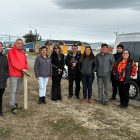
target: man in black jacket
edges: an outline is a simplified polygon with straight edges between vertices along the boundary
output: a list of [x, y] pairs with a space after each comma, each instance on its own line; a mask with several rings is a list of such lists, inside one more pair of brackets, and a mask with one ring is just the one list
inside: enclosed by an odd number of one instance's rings
[[73, 95], [73, 82], [75, 81], [76, 86], [75, 89], [75, 95], [77, 99], [81, 99], [79, 98], [80, 86], [80, 76], [79, 67], [79, 63], [81, 55], [82, 54], [78, 52], [78, 47], [77, 45], [73, 45], [72, 48], [72, 52], [69, 53], [66, 57], [65, 62], [68, 67], [68, 72], [69, 88], [69, 97], [70, 99]]
[[[117, 88], [118, 90], [117, 81], [116, 82], [115, 78], [113, 74], [113, 70], [111, 74], [112, 88], [112, 96], [111, 100], [116, 100], [117, 90], [118, 92]], [[119, 60], [122, 56], [122, 52], [124, 48], [125, 47], [121, 44], [120, 43], [117, 47], [117, 51], [116, 54], [113, 55], [115, 59], [115, 62]]]

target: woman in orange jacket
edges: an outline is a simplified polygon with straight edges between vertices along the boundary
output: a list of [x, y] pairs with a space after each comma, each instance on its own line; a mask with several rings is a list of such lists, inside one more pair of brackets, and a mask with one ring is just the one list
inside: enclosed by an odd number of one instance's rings
[[130, 53], [128, 49], [126, 49], [123, 51], [122, 58], [117, 61], [114, 65], [113, 69], [113, 73], [118, 83], [119, 91], [120, 101], [120, 105], [118, 105], [122, 108], [126, 108], [128, 107], [129, 99], [129, 90], [130, 86], [129, 82], [131, 79], [131, 77], [136, 75], [137, 70], [136, 63], [131, 59], [130, 58]]

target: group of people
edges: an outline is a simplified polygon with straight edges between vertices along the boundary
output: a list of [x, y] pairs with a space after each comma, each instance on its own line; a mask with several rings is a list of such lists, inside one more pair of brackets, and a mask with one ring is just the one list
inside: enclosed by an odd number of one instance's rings
[[[110, 98], [109, 91], [109, 87], [110, 79], [112, 82], [112, 96], [111, 100], [115, 100], [117, 92], [119, 92], [120, 102], [120, 108], [127, 108], [129, 103], [129, 90], [130, 86], [129, 82], [132, 76], [135, 76], [137, 72], [137, 67], [135, 62], [130, 58], [130, 54], [129, 50], [125, 49], [123, 45], [119, 44], [117, 47], [117, 51], [114, 55], [109, 52], [107, 44], [102, 44], [100, 53], [95, 56], [90, 46], [86, 46], [83, 55], [78, 50], [78, 45], [73, 45], [70, 53], [68, 53], [66, 57], [63, 53], [61, 47], [56, 43], [53, 48], [52, 52], [50, 56], [48, 54], [48, 49], [46, 46], [42, 46], [40, 50], [40, 55], [36, 58], [34, 66], [35, 77], [37, 78], [39, 87], [39, 99], [38, 104], [46, 104], [46, 87], [49, 79], [53, 80], [52, 81], [51, 94], [51, 100], [53, 101], [62, 100], [61, 87], [61, 80], [63, 72], [64, 66], [67, 65], [68, 67], [68, 80], [69, 84], [68, 91], [69, 89], [69, 94], [68, 98], [72, 98], [75, 94], [76, 99], [80, 99], [80, 82], [82, 82], [83, 90], [83, 97], [82, 101], [85, 102], [91, 103], [92, 91], [92, 85], [94, 81], [95, 77], [95, 73], [96, 71], [98, 90], [98, 97], [97, 101], [104, 105], [108, 105]], [[23, 74], [27, 71], [28, 67], [28, 63], [25, 54], [23, 50], [23, 45], [24, 43], [22, 39], [17, 39], [11, 50], [9, 51], [7, 57], [3, 52], [3, 45], [0, 41], [0, 116], [3, 116], [2, 105], [2, 98], [7, 84], [7, 80], [9, 77], [10, 85], [10, 90], [9, 101], [12, 113], [16, 114], [16, 113], [20, 107], [18, 103], [19, 94], [22, 87]], [[73, 90], [74, 86], [75, 81], [75, 90]]]
[[[63, 72], [64, 67], [65, 63], [68, 67], [68, 80], [69, 84], [68, 91], [69, 89], [69, 94], [68, 98], [72, 98], [75, 94], [76, 99], [80, 99], [80, 82], [82, 82], [83, 90], [83, 97], [82, 101], [85, 102], [91, 103], [92, 91], [92, 85], [95, 78], [95, 73], [96, 71], [98, 90], [98, 102], [104, 105], [108, 105], [110, 98], [109, 91], [109, 87], [110, 79], [112, 82], [112, 96], [111, 101], [116, 99], [117, 90], [119, 92], [120, 100], [120, 108], [127, 108], [129, 101], [129, 93], [130, 83], [131, 77], [136, 75], [137, 71], [137, 67], [135, 62], [130, 59], [130, 54], [129, 50], [125, 49], [123, 45], [119, 44], [117, 47], [117, 52], [113, 55], [109, 53], [107, 44], [102, 44], [100, 53], [94, 56], [93, 51], [90, 46], [85, 47], [84, 53], [82, 55], [78, 50], [78, 45], [73, 45], [70, 54], [69, 52], [65, 58], [64, 54], [63, 54], [60, 46], [57, 44], [55, 44], [52, 53], [49, 58], [47, 51], [47, 47], [43, 46], [41, 49], [41, 54], [36, 58], [34, 68], [35, 74], [39, 84], [39, 104], [46, 103], [45, 97], [46, 93], [46, 86], [48, 81], [48, 77], [52, 79], [51, 100], [53, 101], [62, 100], [61, 87], [61, 80]], [[73, 90], [74, 86], [75, 81], [75, 90]]]

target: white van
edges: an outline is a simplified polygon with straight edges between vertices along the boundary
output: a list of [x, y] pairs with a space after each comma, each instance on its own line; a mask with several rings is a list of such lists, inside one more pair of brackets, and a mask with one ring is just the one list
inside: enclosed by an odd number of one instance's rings
[[[140, 55], [140, 31], [139, 33], [135, 33], [119, 34], [117, 35], [114, 48], [113, 51], [113, 53], [116, 53], [116, 48], [118, 44], [122, 44], [124, 47], [125, 48], [129, 50], [131, 54], [131, 58], [137, 62], [139, 61]], [[134, 98], [138, 97], [140, 89], [139, 88], [139, 84], [137, 78], [137, 74], [134, 78], [133, 76], [130, 83], [130, 86], [129, 95], [131, 99], [136, 99]], [[137, 64], [138, 66], [138, 63]]]

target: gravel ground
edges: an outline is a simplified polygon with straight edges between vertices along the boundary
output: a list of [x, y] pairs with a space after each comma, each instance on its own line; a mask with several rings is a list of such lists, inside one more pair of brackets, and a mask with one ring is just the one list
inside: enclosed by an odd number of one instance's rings
[[[29, 108], [26, 112], [24, 109], [19, 110], [18, 114], [14, 115], [12, 114], [8, 105], [9, 96], [8, 95], [8, 87], [6, 90], [4, 97], [4, 117], [0, 119], [0, 140], [88, 140], [86, 139], [93, 140], [140, 140], [140, 100], [130, 100], [130, 106], [126, 109], [120, 109], [118, 106], [119, 102], [119, 98], [115, 101], [111, 101], [108, 106], [104, 106], [100, 104], [93, 102], [91, 104], [87, 103], [84, 103], [80, 100], [75, 99], [75, 97], [68, 99], [68, 81], [63, 79], [61, 84], [63, 100], [57, 102], [53, 102], [50, 100], [51, 88], [51, 79], [49, 82], [47, 88], [47, 104], [43, 105], [38, 105], [38, 87], [37, 82], [34, 76], [32, 67], [33, 67], [34, 58], [29, 59], [30, 66], [30, 70], [29, 70], [32, 75], [32, 77], [28, 79], [28, 98], [29, 96], [28, 102]], [[97, 98], [97, 84], [96, 79], [93, 84], [93, 98]], [[23, 98], [22, 91], [20, 101], [20, 105], [23, 106]], [[82, 99], [82, 88], [80, 94]], [[110, 89], [110, 95], [111, 93], [111, 87]]]

